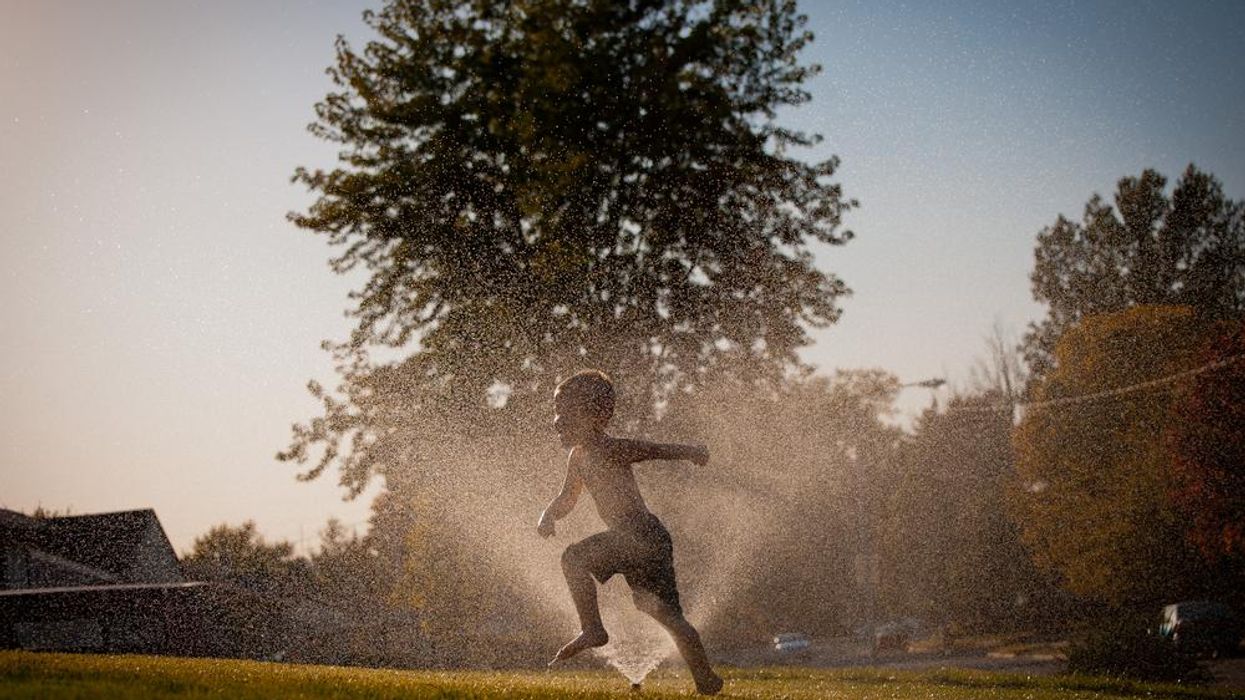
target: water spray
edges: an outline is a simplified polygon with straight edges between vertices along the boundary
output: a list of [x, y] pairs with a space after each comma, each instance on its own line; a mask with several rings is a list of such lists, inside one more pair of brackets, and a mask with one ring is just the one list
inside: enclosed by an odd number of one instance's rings
[[600, 587], [602, 611], [611, 640], [606, 646], [595, 649], [595, 653], [630, 682], [632, 692], [639, 692], [644, 679], [675, 651], [672, 639], [651, 618], [635, 609], [631, 600], [630, 589], [618, 576]]

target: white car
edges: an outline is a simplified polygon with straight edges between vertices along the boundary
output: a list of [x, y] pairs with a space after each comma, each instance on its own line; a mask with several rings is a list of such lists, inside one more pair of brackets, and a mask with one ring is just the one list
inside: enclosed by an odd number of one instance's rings
[[792, 652], [808, 648], [810, 645], [810, 641], [806, 635], [802, 633], [782, 633], [774, 636], [773, 639], [774, 650], [781, 652]]

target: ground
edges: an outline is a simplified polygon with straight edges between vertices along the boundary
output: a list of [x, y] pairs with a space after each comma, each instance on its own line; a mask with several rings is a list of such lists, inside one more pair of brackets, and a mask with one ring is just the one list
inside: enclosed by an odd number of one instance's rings
[[[620, 675], [605, 671], [396, 671], [225, 660], [0, 652], [0, 697], [56, 700], [70, 698], [229, 698], [248, 699], [294, 697], [312, 700], [380, 700], [403, 698], [526, 698], [537, 700], [560, 698], [636, 698]], [[738, 669], [724, 668], [727, 685], [722, 697], [761, 699], [842, 698], [888, 700], [962, 698], [1109, 700], [1113, 698], [1240, 698], [1230, 689], [1146, 684], [1105, 679], [1062, 676], [1042, 677], [980, 671], [950, 670], [901, 671], [874, 668], [826, 669], [779, 667]], [[691, 680], [677, 669], [656, 673], [645, 682], [640, 698], [691, 697]]]
[[[752, 647], [719, 654], [715, 657], [737, 666], [808, 666], [831, 669], [866, 668], [903, 671], [928, 671], [947, 669], [986, 671], [1036, 677], [1061, 675], [1066, 668], [1065, 658], [1068, 642], [1057, 638], [1036, 638], [1027, 634], [985, 635], [958, 639], [953, 649], [946, 649], [934, 640], [918, 640], [909, 645], [907, 651], [893, 651], [870, 655], [867, 643], [859, 638], [845, 637], [814, 640], [811, 646], [796, 652], [779, 652], [767, 647]], [[1205, 665], [1213, 678], [1213, 686], [1233, 690], [1245, 698], [1245, 654], [1234, 658], [1205, 660]]]

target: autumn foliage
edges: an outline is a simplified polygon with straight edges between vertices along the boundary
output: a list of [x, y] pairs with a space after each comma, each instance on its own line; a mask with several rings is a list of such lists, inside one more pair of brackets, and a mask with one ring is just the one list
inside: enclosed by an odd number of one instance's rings
[[1210, 562], [1234, 560], [1239, 564], [1245, 561], [1245, 360], [1245, 322], [1223, 326], [1205, 343], [1198, 355], [1199, 362], [1214, 369], [1190, 378], [1181, 384], [1172, 407], [1172, 420], [1166, 437], [1173, 470], [1172, 500], [1187, 518], [1189, 538]]
[[[1105, 393], [1169, 377], [1194, 367], [1196, 348], [1206, 325], [1188, 306], [1137, 306], [1120, 312], [1087, 317], [1064, 334], [1055, 350], [1056, 368], [1035, 387], [1035, 403], [1016, 430], [1017, 476], [1010, 501], [1026, 542], [1038, 564], [1058, 573], [1072, 593], [1113, 605], [1145, 604], [1193, 593], [1207, 576], [1184, 534], [1185, 517], [1168, 496], [1176, 485], [1162, 438], [1168, 426], [1173, 384], [1165, 383], [1124, 393]], [[1065, 403], [1059, 401], [1095, 395], [1097, 399]]]
[[1035, 405], [1016, 430], [1017, 475], [1010, 501], [1026, 542], [1039, 564], [1058, 574], [1072, 593], [1113, 605], [1149, 605], [1194, 596], [1233, 598], [1230, 581], [1239, 579], [1245, 559], [1245, 362], [1245, 324], [1211, 320], [1186, 306], [1136, 306], [1124, 311], [1087, 317], [1067, 331], [1056, 348], [1056, 368], [1036, 386]]

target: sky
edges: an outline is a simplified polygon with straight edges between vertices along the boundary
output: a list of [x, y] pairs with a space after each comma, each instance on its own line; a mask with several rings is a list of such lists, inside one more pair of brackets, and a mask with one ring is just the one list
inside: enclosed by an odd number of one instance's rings
[[[291, 424], [317, 415], [306, 381], [334, 382], [332, 362], [319, 343], [348, 334], [347, 295], [363, 278], [334, 276], [325, 263], [332, 252], [320, 237], [294, 228], [284, 214], [307, 207], [311, 195], [288, 181], [296, 165], [332, 166], [336, 150], [306, 132], [315, 104], [331, 87], [325, 73], [339, 32], [359, 46], [370, 37], [359, 15], [377, 2], [0, 1], [0, 271], [0, 401], [0, 507], [81, 513], [152, 507], [180, 553], [211, 526], [254, 519], [269, 539], [288, 539], [305, 552], [330, 516], [363, 530], [377, 485], [351, 502], [331, 474], [309, 483], [295, 481], [297, 467], [273, 459], [288, 442]], [[816, 37], [805, 56], [824, 70], [808, 84], [812, 102], [780, 114], [785, 124], [826, 136], [805, 158], [841, 157], [838, 181], [861, 204], [845, 220], [857, 237], [846, 246], [815, 248], [818, 266], [843, 278], [852, 289], [840, 323], [817, 331], [803, 358], [823, 370], [882, 367], [911, 382], [939, 376], [962, 388], [994, 325], [1018, 337], [1044, 310], [1031, 299], [1028, 279], [1036, 234], [1061, 214], [1077, 218], [1092, 193], [1111, 194], [1118, 179], [1153, 167], [1174, 180], [1190, 161], [1219, 177], [1229, 197], [1245, 200], [1245, 6], [1243, 2], [1137, 2], [802, 2]], [[902, 393], [899, 411], [913, 414], [931, 400], [927, 389]]]

